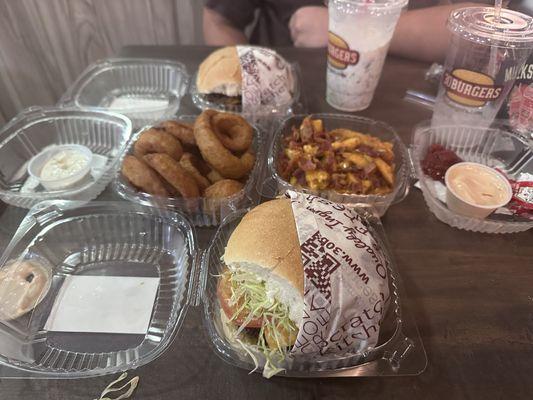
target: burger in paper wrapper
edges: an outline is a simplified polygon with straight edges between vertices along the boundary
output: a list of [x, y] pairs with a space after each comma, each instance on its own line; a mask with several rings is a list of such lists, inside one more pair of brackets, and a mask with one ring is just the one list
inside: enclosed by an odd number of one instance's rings
[[336, 355], [355, 354], [371, 349], [377, 344], [381, 325], [389, 302], [389, 262], [364, 220], [357, 211], [315, 196], [290, 191], [287, 198], [274, 200], [261, 204], [245, 215], [230, 237], [223, 258], [227, 268], [219, 277], [218, 292], [224, 331], [230, 342], [240, 347], [253, 358], [257, 366], [262, 365], [265, 378], [280, 372], [293, 359], [324, 360]]
[[240, 106], [242, 113], [258, 113], [275, 111], [277, 107], [289, 105], [293, 100], [295, 84], [291, 65], [275, 51], [267, 48], [252, 46], [232, 46], [219, 49], [210, 54], [200, 65], [197, 77], [196, 84], [198, 93], [207, 96], [208, 101], [220, 104], [226, 111], [236, 111]]

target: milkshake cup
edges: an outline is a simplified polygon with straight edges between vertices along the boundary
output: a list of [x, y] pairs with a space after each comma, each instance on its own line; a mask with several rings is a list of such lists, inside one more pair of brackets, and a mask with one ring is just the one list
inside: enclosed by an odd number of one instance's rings
[[453, 11], [448, 20], [448, 28], [453, 32], [445, 63], [443, 76], [439, 86], [439, 91], [436, 99], [432, 121], [432, 125], [463, 125], [487, 127], [492, 123], [513, 85], [533, 46], [533, 18], [527, 15], [502, 8], [499, 21], [495, 20], [494, 7], [469, 7]]
[[359, 111], [367, 108], [371, 102], [380, 77], [390, 42], [403, 7], [407, 4], [407, 0], [376, 0], [371, 2], [367, 0], [329, 0], [328, 6], [329, 22], [327, 80], [326, 101], [335, 108], [344, 111]]

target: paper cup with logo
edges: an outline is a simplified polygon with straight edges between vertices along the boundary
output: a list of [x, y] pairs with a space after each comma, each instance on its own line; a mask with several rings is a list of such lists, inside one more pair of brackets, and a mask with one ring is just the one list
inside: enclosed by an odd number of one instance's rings
[[376, 0], [371, 2], [367, 0], [328, 0], [329, 23], [327, 81], [327, 87], [326, 100], [332, 106], [343, 111], [357, 111], [365, 109], [370, 105], [379, 80], [392, 36], [402, 9], [407, 4], [408, 0]]
[[494, 119], [533, 47], [533, 17], [514, 11], [502, 9], [499, 21], [496, 20], [494, 7], [469, 7], [453, 11], [448, 20], [448, 27], [452, 33], [451, 41], [447, 54], [443, 76], [439, 88], [439, 92], [434, 107], [433, 124], [489, 126]]

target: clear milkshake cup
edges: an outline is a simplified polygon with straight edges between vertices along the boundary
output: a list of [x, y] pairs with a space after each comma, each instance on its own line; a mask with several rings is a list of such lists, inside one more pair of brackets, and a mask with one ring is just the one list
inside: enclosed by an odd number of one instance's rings
[[357, 111], [365, 109], [370, 105], [379, 80], [390, 42], [403, 7], [407, 4], [408, 0], [329, 0], [328, 4], [329, 24], [328, 51], [327, 82], [326, 100], [333, 107], [343, 111]]
[[448, 26], [452, 35], [445, 63], [443, 76], [439, 86], [439, 91], [436, 99], [432, 121], [432, 125], [465, 125], [487, 127], [492, 123], [513, 85], [515, 80], [533, 48], [533, 17], [514, 11], [502, 9], [499, 22], [495, 21], [495, 7], [469, 7], [453, 11], [448, 20]]

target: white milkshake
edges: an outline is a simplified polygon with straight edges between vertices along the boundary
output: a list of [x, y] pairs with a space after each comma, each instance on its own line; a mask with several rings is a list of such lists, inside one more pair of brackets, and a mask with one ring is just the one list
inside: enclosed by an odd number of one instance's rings
[[338, 109], [345, 111], [358, 111], [367, 108], [371, 103], [375, 89], [379, 80], [390, 42], [402, 7], [407, 4], [407, 0], [399, 0], [395, 1], [379, 0], [372, 2], [345, 0], [330, 0], [328, 9], [329, 17], [328, 61], [327, 74], [327, 91], [326, 98], [329, 104]]

